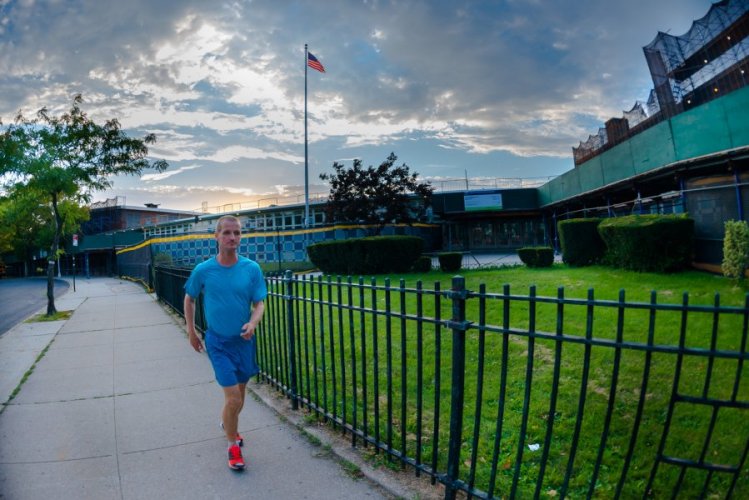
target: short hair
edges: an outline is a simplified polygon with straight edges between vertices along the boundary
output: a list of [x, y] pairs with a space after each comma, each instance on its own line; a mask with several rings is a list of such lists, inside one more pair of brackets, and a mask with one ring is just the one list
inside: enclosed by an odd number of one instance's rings
[[226, 221], [232, 220], [239, 224], [241, 229], [241, 224], [239, 220], [236, 216], [230, 215], [226, 215], [221, 217], [220, 217], [218, 221], [217, 222], [215, 233], [217, 236], [219, 234], [222, 228], [223, 223]]

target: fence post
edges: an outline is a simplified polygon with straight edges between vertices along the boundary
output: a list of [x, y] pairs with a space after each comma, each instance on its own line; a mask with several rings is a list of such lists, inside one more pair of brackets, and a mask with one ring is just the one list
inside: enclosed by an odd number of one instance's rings
[[295, 347], [293, 299], [294, 295], [293, 290], [293, 274], [291, 270], [286, 270], [284, 274], [284, 279], [286, 290], [284, 298], [286, 302], [287, 330], [288, 341], [287, 343], [288, 347], [289, 377], [290, 375], [289, 385], [289, 389], [292, 401], [292, 410], [298, 410], [298, 402], [297, 379], [295, 356], [296, 346]]
[[467, 295], [464, 276], [455, 276], [452, 280], [452, 287], [449, 293], [452, 303], [452, 318], [446, 323], [452, 330], [452, 368], [451, 397], [448, 460], [445, 499], [452, 500], [456, 498], [457, 490], [454, 485], [458, 479], [462, 436], [465, 374], [465, 333], [468, 327], [465, 317], [465, 304]]

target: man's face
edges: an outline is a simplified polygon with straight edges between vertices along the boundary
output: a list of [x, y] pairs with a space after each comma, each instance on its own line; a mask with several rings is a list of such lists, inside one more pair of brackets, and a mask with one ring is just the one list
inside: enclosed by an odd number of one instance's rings
[[241, 237], [241, 229], [239, 223], [233, 220], [227, 220], [223, 222], [219, 231], [216, 235], [216, 239], [220, 249], [235, 249], [238, 247]]

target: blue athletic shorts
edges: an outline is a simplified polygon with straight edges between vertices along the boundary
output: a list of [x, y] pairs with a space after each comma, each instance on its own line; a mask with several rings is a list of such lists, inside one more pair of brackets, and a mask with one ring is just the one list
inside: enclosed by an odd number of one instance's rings
[[208, 330], [205, 339], [205, 347], [213, 368], [218, 385], [226, 387], [247, 383], [251, 377], [260, 372], [256, 360], [256, 339], [254, 335], [249, 341], [240, 336], [226, 337], [215, 334]]

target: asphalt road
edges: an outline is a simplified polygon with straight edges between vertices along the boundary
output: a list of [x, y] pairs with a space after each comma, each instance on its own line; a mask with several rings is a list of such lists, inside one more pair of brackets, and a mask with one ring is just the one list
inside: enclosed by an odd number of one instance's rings
[[[22, 321], [41, 309], [46, 307], [47, 302], [46, 291], [47, 282], [46, 278], [19, 278], [15, 279], [0, 279], [0, 336]], [[56, 299], [68, 291], [69, 284], [62, 280], [56, 279], [54, 288]]]

